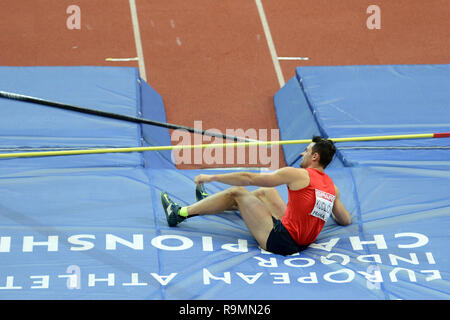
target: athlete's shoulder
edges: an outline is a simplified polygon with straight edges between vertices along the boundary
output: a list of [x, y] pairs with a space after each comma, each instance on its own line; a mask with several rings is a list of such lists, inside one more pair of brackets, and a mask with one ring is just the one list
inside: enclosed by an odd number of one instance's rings
[[280, 173], [283, 174], [287, 174], [297, 176], [309, 176], [309, 174], [307, 170], [303, 168], [297, 168], [289, 166], [287, 166], [276, 170]]
[[309, 172], [305, 169], [301, 168], [289, 167], [285, 167], [281, 169], [283, 173], [281, 174], [286, 174], [290, 176], [290, 180], [288, 184], [289, 189], [293, 190], [297, 190], [305, 187], [309, 185], [310, 181]]

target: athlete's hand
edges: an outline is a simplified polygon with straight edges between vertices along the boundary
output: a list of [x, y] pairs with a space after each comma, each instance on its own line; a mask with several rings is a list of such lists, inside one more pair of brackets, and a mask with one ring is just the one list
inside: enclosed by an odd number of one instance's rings
[[196, 176], [194, 180], [194, 182], [198, 185], [202, 184], [203, 183], [207, 183], [212, 181], [212, 175], [201, 174], [197, 176]]

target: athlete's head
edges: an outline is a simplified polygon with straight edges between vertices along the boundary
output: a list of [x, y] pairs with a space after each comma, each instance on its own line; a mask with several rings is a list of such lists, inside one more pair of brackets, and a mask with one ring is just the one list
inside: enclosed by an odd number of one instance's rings
[[325, 169], [332, 160], [334, 155], [336, 151], [334, 144], [331, 140], [325, 139], [319, 136], [313, 136], [312, 142], [310, 143], [302, 154], [302, 160], [300, 164], [300, 168], [307, 168], [316, 164], [317, 164]]

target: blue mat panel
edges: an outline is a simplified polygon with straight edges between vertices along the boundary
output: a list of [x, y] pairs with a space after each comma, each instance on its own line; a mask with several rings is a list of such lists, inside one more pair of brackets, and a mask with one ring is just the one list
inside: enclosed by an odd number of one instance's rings
[[[325, 136], [318, 125], [310, 108], [304, 94], [301, 89], [297, 78], [293, 76], [274, 96], [274, 103], [276, 111], [277, 121], [279, 126], [280, 140], [291, 140], [310, 139], [314, 136]], [[309, 144], [291, 144], [289, 145], [282, 145], [286, 163], [288, 166], [299, 167], [301, 160], [301, 154]], [[331, 163], [329, 164], [329, 168], [337, 168], [345, 166], [339, 157], [334, 157]]]
[[[128, 147], [141, 146], [141, 130], [138, 124], [104, 118], [18, 101], [0, 99], [0, 129], [0, 147], [2, 152], [54, 150], [113, 147]], [[132, 116], [138, 116], [140, 93], [136, 68], [76, 67], [0, 67], [0, 86], [1, 90], [79, 106]], [[35, 167], [64, 166], [77, 166], [82, 167], [103, 165], [108, 166], [139, 165], [143, 162], [141, 154], [90, 155], [75, 158], [71, 164], [66, 163], [64, 158], [37, 158], [31, 161], [27, 159], [14, 159], [3, 161], [1, 167], [31, 166]]]
[[[159, 93], [142, 79], [139, 80], [141, 91], [141, 99], [140, 112], [143, 118], [164, 123], [168, 122], [166, 121], [165, 109], [163, 100]], [[143, 146], [171, 146], [171, 141], [169, 131], [162, 127], [156, 126], [144, 125], [142, 128], [142, 142]], [[144, 152], [145, 165], [154, 168], [158, 167], [161, 168], [176, 168], [171, 158], [171, 151], [152, 151], [150, 152]]]
[[[444, 132], [450, 131], [450, 64], [443, 65], [407, 65], [304, 67], [297, 68], [296, 77], [322, 134], [328, 137], [344, 137], [390, 135]], [[340, 143], [338, 155], [345, 165], [379, 165], [428, 167], [446, 169], [450, 169], [450, 146], [449, 139], [415, 139], [413, 140], [358, 142]]]

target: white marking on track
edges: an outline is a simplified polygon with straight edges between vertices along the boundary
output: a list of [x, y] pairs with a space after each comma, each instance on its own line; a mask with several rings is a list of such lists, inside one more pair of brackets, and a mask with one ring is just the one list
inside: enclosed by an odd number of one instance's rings
[[261, 21], [266, 38], [269, 49], [272, 59], [275, 70], [278, 80], [280, 87], [283, 87], [285, 83], [281, 68], [276, 51], [267, 20], [261, 0], [255, 0], [255, 1]]
[[106, 58], [105, 61], [109, 61], [113, 62], [118, 61], [139, 61], [139, 58], [138, 57], [134, 57], [132, 58]]
[[309, 60], [309, 57], [278, 57], [278, 60], [295, 60], [293, 61], [298, 60]]
[[136, 48], [137, 52], [139, 68], [139, 72], [142, 79], [147, 80], [146, 77], [146, 72], [142, 44], [139, 27], [138, 17], [135, 0], [129, 0], [131, 14], [134, 34]]

